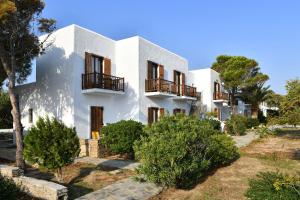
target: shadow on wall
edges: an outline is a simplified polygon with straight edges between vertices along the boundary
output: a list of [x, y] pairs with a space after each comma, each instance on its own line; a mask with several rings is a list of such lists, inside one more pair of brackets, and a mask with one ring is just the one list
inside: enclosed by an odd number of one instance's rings
[[47, 53], [43, 55], [38, 59], [37, 76], [36, 82], [29, 85], [20, 86], [19, 90], [20, 98], [20, 106], [22, 114], [28, 115], [28, 109], [31, 108], [33, 109], [34, 117], [34, 123], [38, 117], [45, 117], [46, 114], [50, 116], [64, 121], [68, 125], [73, 125], [72, 121], [72, 116], [73, 110], [72, 106], [74, 101], [73, 96], [74, 87], [72, 74], [73, 67], [73, 63], [71, 62], [74, 58], [74, 54], [69, 55], [71, 56], [66, 57], [65, 52], [62, 48], [52, 46], [45, 52]]

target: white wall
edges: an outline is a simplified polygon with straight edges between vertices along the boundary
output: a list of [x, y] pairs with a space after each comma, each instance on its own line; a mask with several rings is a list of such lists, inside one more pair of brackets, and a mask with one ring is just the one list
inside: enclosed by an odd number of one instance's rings
[[47, 115], [51, 117], [55, 117], [63, 121], [69, 126], [74, 126], [74, 120], [73, 116], [74, 112], [74, 87], [72, 73], [73, 75], [73, 67], [72, 58], [74, 35], [74, 26], [68, 26], [55, 32], [48, 41], [52, 41], [52, 44], [43, 55], [37, 58], [36, 83], [32, 83], [18, 86], [17, 91], [19, 95], [21, 115], [21, 121], [26, 130], [32, 125], [29, 121], [28, 117], [29, 117], [28, 111], [31, 107], [33, 110], [33, 123], [35, 123], [39, 116], [44, 117]]
[[202, 101], [203, 105], [206, 107], [206, 112], [211, 112], [212, 108], [212, 93], [213, 87], [211, 84], [211, 71], [210, 67], [205, 69], [193, 70], [189, 72], [189, 76], [194, 85], [197, 89], [197, 92], [201, 92]]
[[[133, 40], [126, 42], [121, 42], [117, 45], [115, 41], [88, 30], [79, 27], [75, 27], [75, 42], [74, 59], [76, 64], [74, 65], [75, 71], [74, 70], [75, 94], [75, 119], [77, 131], [80, 137], [86, 138], [90, 138], [90, 106], [100, 106], [104, 108], [103, 115], [103, 120], [104, 124], [116, 122], [123, 119], [134, 119], [138, 120], [137, 109], [138, 111], [137, 95], [135, 91], [137, 89], [136, 85], [138, 79], [137, 64], [137, 42]], [[111, 59], [111, 71], [112, 75], [120, 77], [125, 77], [125, 94], [118, 95], [114, 94], [82, 94], [81, 83], [81, 75], [84, 71], [85, 52], [88, 52]]]
[[148, 117], [148, 107], [155, 107], [164, 108], [166, 113], [173, 114], [173, 109], [178, 108], [185, 109], [188, 114], [190, 109], [190, 104], [186, 101], [177, 101], [170, 98], [165, 98], [151, 97], [145, 96], [145, 81], [147, 77], [147, 61], [149, 60], [164, 66], [164, 79], [166, 80], [173, 81], [173, 71], [176, 70], [182, 72], [186, 74], [187, 83], [188, 81], [188, 64], [187, 60], [167, 50], [140, 37], [138, 37], [139, 41], [139, 86], [140, 84], [139, 93], [139, 120], [144, 123], [147, 123]]

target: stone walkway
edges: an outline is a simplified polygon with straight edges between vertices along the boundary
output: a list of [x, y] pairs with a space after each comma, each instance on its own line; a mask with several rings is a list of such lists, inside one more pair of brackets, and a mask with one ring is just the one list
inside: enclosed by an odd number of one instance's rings
[[242, 136], [231, 136], [236, 143], [236, 146], [240, 148], [241, 147], [247, 146], [248, 145], [254, 140], [259, 138], [259, 135], [257, 134], [253, 131], [249, 132], [246, 135]]
[[138, 167], [139, 163], [133, 161], [123, 160], [112, 160], [101, 158], [82, 157], [81, 157], [76, 159], [75, 162], [81, 162], [88, 163], [96, 165], [102, 165], [102, 166], [115, 168], [122, 169], [134, 170]]
[[156, 184], [145, 182], [138, 182], [134, 180], [132, 179], [134, 178], [127, 178], [105, 187], [97, 191], [88, 194], [81, 197], [77, 198], [77, 200], [110, 200], [146, 200], [158, 194], [162, 191], [162, 188], [155, 185]]

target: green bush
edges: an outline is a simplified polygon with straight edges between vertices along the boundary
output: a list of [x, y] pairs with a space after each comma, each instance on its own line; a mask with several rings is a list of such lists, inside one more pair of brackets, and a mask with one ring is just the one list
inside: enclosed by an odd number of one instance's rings
[[245, 116], [239, 115], [232, 115], [231, 118], [226, 121], [226, 131], [231, 135], [245, 135], [246, 133], [247, 125], [246, 127], [247, 119]]
[[12, 108], [11, 105], [10, 100], [8, 94], [0, 90], [0, 129], [8, 129], [13, 127], [13, 119], [11, 113]]
[[250, 186], [245, 195], [248, 198], [252, 200], [299, 200], [300, 198], [300, 176], [294, 176], [294, 177], [284, 174], [282, 174], [278, 172], [261, 172], [257, 175], [257, 179], [252, 179], [248, 182]]
[[211, 165], [214, 166], [225, 165], [230, 163], [238, 158], [239, 158], [238, 148], [235, 145], [235, 143], [232, 138], [225, 134], [216, 134], [211, 136], [211, 139], [209, 147], [209, 152], [208, 154], [211, 158]]
[[248, 117], [246, 123], [247, 128], [249, 129], [258, 127], [260, 123], [258, 119], [256, 118], [252, 118]]
[[257, 129], [258, 135], [259, 133], [260, 138], [264, 138], [270, 135], [275, 135], [275, 132], [274, 132], [267, 127], [265, 126], [261, 126]]
[[105, 145], [114, 153], [127, 154], [131, 156], [133, 159], [133, 145], [135, 141], [140, 139], [144, 132], [143, 131], [143, 127], [144, 127], [142, 123], [134, 121], [135, 120], [123, 120], [116, 123], [110, 124], [104, 127], [103, 128], [101, 133], [103, 137], [101, 141]]
[[62, 167], [73, 162], [75, 158], [79, 155], [80, 150], [79, 139], [77, 136], [75, 128], [69, 128], [60, 121], [46, 117], [45, 119], [39, 118], [35, 126], [30, 129], [25, 137], [24, 142], [24, 158], [28, 161], [32, 163], [36, 163], [40, 166], [46, 168], [50, 170], [55, 170], [58, 180], [61, 181], [62, 175]]
[[220, 131], [221, 129], [221, 125], [220, 121], [213, 119], [204, 119], [206, 120], [210, 123], [214, 130], [216, 130]]
[[212, 166], [211, 159], [217, 158], [218, 162], [216, 163], [227, 163], [223, 160], [217, 147], [222, 148], [217, 137], [212, 136], [222, 134], [218, 131], [214, 130], [210, 122], [206, 120], [199, 120], [194, 117], [190, 117], [179, 114], [178, 115], [166, 116], [161, 119], [150, 127], [145, 128], [146, 135], [140, 141], [136, 142], [134, 148], [136, 157], [140, 160], [141, 164], [138, 169], [139, 173], [144, 175], [150, 181], [167, 186], [176, 186], [182, 188], [186, 188], [195, 184], [204, 173], [207, 170]]
[[6, 200], [12, 199], [10, 200], [16, 199], [17, 195], [17, 194], [20, 190], [17, 186], [12, 180], [5, 178], [0, 175], [0, 199], [8, 199]]

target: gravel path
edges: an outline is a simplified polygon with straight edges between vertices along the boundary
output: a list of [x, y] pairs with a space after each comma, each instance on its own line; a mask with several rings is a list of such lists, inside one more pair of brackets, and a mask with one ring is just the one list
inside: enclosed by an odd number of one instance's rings
[[240, 148], [241, 147], [247, 146], [248, 145], [254, 140], [260, 137], [259, 136], [259, 135], [252, 131], [253, 132], [248, 132], [246, 135], [242, 136], [231, 136], [236, 143], [236, 146]]

